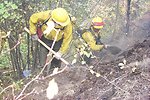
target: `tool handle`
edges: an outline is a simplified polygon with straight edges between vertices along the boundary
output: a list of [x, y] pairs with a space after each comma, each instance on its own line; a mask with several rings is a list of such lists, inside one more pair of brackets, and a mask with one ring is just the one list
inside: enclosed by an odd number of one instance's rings
[[[56, 52], [53, 50], [42, 41], [39, 39], [38, 40], [39, 44], [40, 43], [51, 52], [55, 55], [56, 55]], [[60, 60], [66, 64], [66, 65], [70, 65], [69, 64], [66, 60], [61, 57]]]
[[[51, 52], [55, 55], [56, 55], [56, 52], [53, 50], [42, 41], [39, 39], [38, 40], [39, 44], [40, 43]], [[66, 64], [66, 65], [70, 65], [66, 60], [61, 57], [60, 60]], [[29, 33], [30, 33], [29, 28], [28, 30], [25, 26], [24, 30]]]

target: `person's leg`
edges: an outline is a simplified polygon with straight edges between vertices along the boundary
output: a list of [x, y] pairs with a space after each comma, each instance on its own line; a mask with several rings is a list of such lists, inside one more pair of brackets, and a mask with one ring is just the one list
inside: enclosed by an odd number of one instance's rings
[[[44, 67], [43, 66], [45, 65], [47, 57], [47, 55], [49, 52], [50, 51], [41, 44], [40, 45], [40, 59], [39, 57], [40, 61], [40, 66]], [[49, 46], [53, 43], [51, 41], [47, 39], [43, 36], [42, 35], [41, 41], [42, 41], [47, 45]]]
[[44, 66], [46, 62], [47, 55], [49, 51], [41, 44], [40, 45], [40, 52], [39, 56], [40, 54], [39, 58], [40, 62], [39, 60], [40, 64], [40, 66], [43, 67], [44, 67]]

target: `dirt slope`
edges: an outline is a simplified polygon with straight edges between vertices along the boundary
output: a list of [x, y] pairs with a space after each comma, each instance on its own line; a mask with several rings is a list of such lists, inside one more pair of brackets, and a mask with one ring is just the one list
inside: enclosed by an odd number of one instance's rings
[[[82, 68], [76, 68], [75, 67], [73, 76], [69, 77], [71, 82], [73, 86], [67, 91], [73, 91], [73, 93], [67, 95], [66, 93], [61, 96], [57, 97], [59, 98], [63, 98], [63, 100], [67, 99], [68, 97], [68, 100], [72, 99], [73, 100], [123, 100], [134, 100], [138, 99], [145, 100], [149, 100], [150, 98], [150, 48], [150, 39], [149, 39], [147, 40], [146, 40], [142, 43], [136, 44], [131, 50], [127, 51], [123, 54], [123, 57], [117, 60], [111, 62], [105, 63], [99, 63], [94, 66], [93, 70], [101, 74], [101, 76], [99, 77], [95, 77], [97, 76], [91, 74], [88, 70], [85, 71], [84, 67]], [[126, 59], [127, 63], [122, 70], [118, 66], [119, 63], [123, 61], [123, 59]], [[69, 76], [67, 75], [62, 75], [65, 76]], [[133, 70], [136, 69], [135, 71]]]
[[[86, 66], [78, 66], [70, 68], [62, 73], [58, 75], [55, 76], [55, 79], [58, 85], [59, 90], [58, 95], [52, 100], [139, 100], [150, 100], [150, 37], [149, 37], [141, 43], [136, 44], [129, 50], [121, 54], [119, 59], [115, 60], [116, 61], [106, 62], [102, 63], [97, 60], [93, 60], [94, 66], [92, 69], [94, 71], [101, 74], [100, 78], [95, 76], [97, 75], [91, 73]], [[33, 88], [38, 92], [33, 95], [25, 99], [32, 100], [43, 100], [47, 100], [46, 95], [46, 91], [45, 91], [48, 85], [48, 83], [50, 79], [46, 79], [46, 80], [35, 82], [29, 90], [32, 90]], [[125, 58], [126, 62], [126, 63], [122, 68], [118, 67], [119, 62], [120, 64]]]
[[[115, 55], [115, 56], [107, 54], [104, 59], [103, 61], [102, 58], [98, 59], [93, 59], [92, 64], [94, 66], [93, 68], [89, 70], [89, 66], [76, 66], [72, 67], [65, 71], [55, 76], [55, 79], [58, 85], [59, 91], [57, 95], [58, 96], [55, 96], [54, 100], [150, 100], [150, 32], [149, 28], [150, 24], [149, 22], [150, 14], [149, 12], [147, 12], [138, 20], [132, 23], [131, 27], [130, 27], [133, 31], [132, 33], [127, 35], [128, 36], [121, 35], [120, 34], [119, 39], [115, 39], [117, 40], [111, 43], [116, 45], [124, 50], [118, 55]], [[28, 96], [27, 100], [40, 100], [47, 100], [46, 95], [46, 89], [48, 85], [49, 80], [51, 80], [51, 78], [45, 80], [36, 82], [31, 86], [30, 85], [29, 92], [33, 89], [35, 89], [37, 93], [33, 93], [36, 95]], [[100, 74], [100, 77], [96, 77], [96, 74], [92, 74], [92, 70]], [[120, 67], [118, 65], [119, 63], [123, 63], [124, 60], [124, 66]]]

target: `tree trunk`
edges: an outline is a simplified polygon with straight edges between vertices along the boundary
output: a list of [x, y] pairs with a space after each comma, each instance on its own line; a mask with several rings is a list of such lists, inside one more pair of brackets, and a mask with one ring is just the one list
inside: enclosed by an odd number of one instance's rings
[[130, 33], [129, 32], [130, 19], [130, 12], [131, 0], [127, 0], [127, 13], [126, 17], [127, 15], [126, 22], [127, 22], [126, 25], [126, 34]]
[[119, 6], [120, 2], [119, 1], [121, 0], [116, 0], [117, 3], [116, 8], [116, 18], [114, 28], [115, 26], [113, 33], [113, 35], [112, 40], [116, 38], [116, 31], [118, 27], [118, 19], [120, 14], [119, 13]]
[[14, 38], [11, 34], [10, 38], [8, 38], [9, 47], [10, 49], [10, 53], [11, 61], [13, 68], [14, 71], [17, 72], [16, 75], [16, 77], [17, 75], [20, 80], [22, 77], [22, 69], [21, 66], [22, 68], [22, 63], [20, 59], [21, 59], [20, 52], [20, 51], [19, 47], [14, 48], [14, 46], [15, 46], [17, 42], [14, 40], [13, 41]]

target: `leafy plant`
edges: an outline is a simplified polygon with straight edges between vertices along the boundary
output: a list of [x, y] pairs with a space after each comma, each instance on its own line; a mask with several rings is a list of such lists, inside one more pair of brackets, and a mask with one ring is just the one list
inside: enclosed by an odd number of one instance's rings
[[11, 2], [5, 1], [3, 2], [5, 3], [1, 3], [0, 6], [0, 14], [1, 16], [0, 17], [1, 21], [5, 21], [3, 20], [9, 18], [12, 19], [13, 19], [17, 17], [14, 13], [11, 13], [12, 11], [18, 9], [18, 6]]
[[5, 68], [9, 67], [10, 61], [9, 56], [6, 54], [2, 53], [0, 56], [0, 68]]

